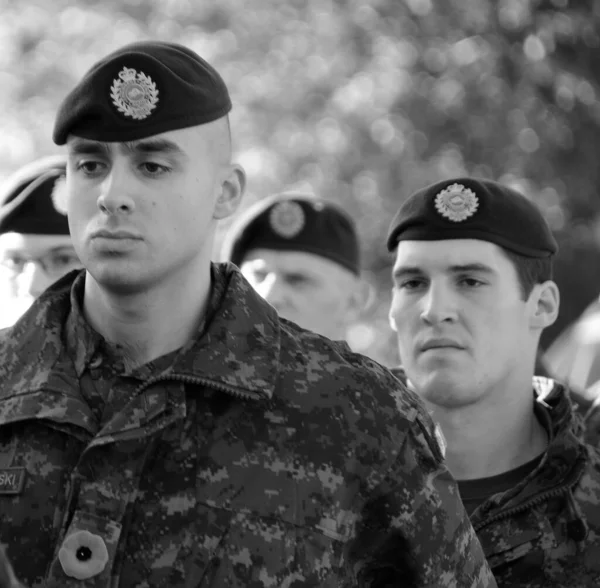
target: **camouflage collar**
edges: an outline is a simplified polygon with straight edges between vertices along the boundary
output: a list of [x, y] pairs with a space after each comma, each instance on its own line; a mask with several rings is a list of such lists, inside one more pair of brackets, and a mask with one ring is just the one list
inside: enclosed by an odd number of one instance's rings
[[[213, 281], [223, 292], [220, 306], [206, 322], [198, 337], [184, 348], [177, 358], [171, 371], [161, 377], [201, 383], [246, 397], [272, 398], [279, 374], [280, 334], [279, 319], [274, 309], [258, 296], [236, 268], [230, 264], [212, 264]], [[0, 334], [0, 356], [3, 360], [0, 370], [0, 378], [9, 379], [0, 396], [21, 394], [50, 387], [56, 388], [56, 371], [69, 372], [69, 379], [76, 375], [74, 360], [70, 360], [70, 368], [64, 364], [69, 361], [65, 353], [65, 327], [71, 308], [71, 291], [79, 272], [72, 272], [57, 282], [39, 298], [15, 325]]]
[[63, 330], [63, 340], [67, 353], [73, 361], [78, 379], [80, 377], [95, 355], [103, 346], [104, 340], [102, 336], [94, 330], [84, 318], [82, 306], [85, 282], [86, 272], [82, 270], [75, 278], [71, 286], [69, 295], [70, 309]]
[[534, 412], [548, 433], [549, 441], [548, 447], [538, 466], [519, 484], [512, 489], [487, 501], [473, 513], [472, 522], [477, 526], [485, 524], [485, 519], [498, 516], [502, 512], [521, 507], [530, 501], [536, 501], [549, 492], [556, 492], [560, 487], [568, 491], [577, 483], [585, 466], [586, 448], [581, 438], [580, 417], [574, 414], [568, 392], [564, 386], [550, 379], [535, 376], [534, 381]]
[[[538, 419], [548, 433], [549, 442], [547, 450], [539, 464], [522, 482], [506, 492], [499, 494], [488, 500], [474, 511], [471, 517], [472, 522], [478, 532], [492, 517], [499, 518], [512, 509], [519, 509], [531, 501], [535, 501], [547, 493], [563, 487], [567, 493], [576, 484], [583, 472], [587, 451], [583, 440], [583, 423], [580, 416], [574, 412], [568, 390], [562, 385], [551, 379], [538, 376], [533, 377], [533, 409]], [[391, 370], [396, 376], [406, 382], [406, 375], [400, 366]]]
[[230, 263], [212, 264], [213, 282], [223, 288], [221, 303], [212, 316], [207, 317], [203, 332], [183, 349], [174, 363], [173, 372], [177, 377], [201, 380], [235, 393], [247, 393], [270, 399], [273, 395], [280, 368], [280, 320], [275, 310], [257, 294], [235, 266]]

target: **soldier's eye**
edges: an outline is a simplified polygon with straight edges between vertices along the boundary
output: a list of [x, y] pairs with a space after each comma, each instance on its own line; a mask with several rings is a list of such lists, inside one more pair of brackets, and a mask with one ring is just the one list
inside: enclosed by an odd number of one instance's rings
[[14, 254], [3, 257], [0, 262], [2, 265], [4, 267], [12, 272], [18, 273], [23, 271], [25, 267], [28, 262], [28, 259], [24, 257], [19, 255]]
[[88, 175], [92, 175], [101, 171], [102, 164], [97, 161], [88, 160], [90, 161], [84, 161], [80, 162], [77, 166], [77, 170], [79, 170]]
[[151, 176], [156, 176], [161, 175], [171, 170], [168, 167], [154, 162], [144, 162], [141, 166], [146, 175]]
[[61, 254], [53, 255], [48, 261], [48, 269], [52, 271], [61, 271], [66, 268], [80, 264], [79, 258], [73, 253], [65, 253]]
[[267, 277], [269, 273], [265, 270], [254, 270], [252, 273], [254, 280], [259, 283], [264, 281]]

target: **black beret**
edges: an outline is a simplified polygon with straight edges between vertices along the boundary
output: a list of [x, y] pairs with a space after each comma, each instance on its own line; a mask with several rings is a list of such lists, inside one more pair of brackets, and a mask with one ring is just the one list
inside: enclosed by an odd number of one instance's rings
[[389, 251], [394, 251], [401, 240], [420, 240], [475, 239], [487, 241], [526, 257], [537, 258], [550, 257], [557, 252], [558, 246], [547, 223], [537, 206], [517, 191], [493, 181], [464, 177], [437, 182], [413, 194], [403, 203], [391, 224], [388, 235], [387, 246]]
[[169, 131], [208, 123], [224, 116], [231, 110], [231, 102], [225, 82], [214, 68], [193, 51], [179, 44], [154, 41], [146, 41], [127, 45], [115, 51], [94, 65], [62, 102], [55, 121], [53, 140], [58, 145], [64, 145], [70, 133], [83, 138], [107, 142], [136, 140]]
[[54, 235], [69, 235], [69, 227], [62, 197], [57, 193], [64, 185], [66, 162], [64, 157], [51, 156], [33, 162], [19, 169], [6, 180], [0, 188], [0, 233], [13, 232], [27, 234]]
[[343, 210], [333, 203], [310, 195], [290, 192], [265, 198], [248, 209], [231, 228], [224, 241], [221, 258], [240, 266], [245, 256], [250, 250], [259, 248], [306, 252], [322, 256], [339, 264], [359, 276], [360, 271], [360, 259], [358, 238], [354, 222]]

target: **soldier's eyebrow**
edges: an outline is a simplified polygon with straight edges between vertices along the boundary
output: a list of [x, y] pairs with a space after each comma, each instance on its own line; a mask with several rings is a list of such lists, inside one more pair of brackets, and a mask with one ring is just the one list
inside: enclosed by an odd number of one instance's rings
[[[171, 154], [184, 157], [188, 157], [182, 148], [175, 142], [164, 138], [150, 138], [141, 140], [119, 143], [118, 148], [127, 154]], [[68, 143], [69, 155], [107, 155], [111, 149], [109, 145], [103, 142], [90, 140], [81, 138], [75, 138]]]
[[[453, 274], [471, 273], [496, 274], [497, 272], [491, 267], [485, 264], [477, 262], [472, 263], [462, 264], [455, 264], [448, 267], [446, 271]], [[402, 279], [409, 278], [421, 277], [425, 275], [425, 272], [417, 266], [399, 266], [393, 269], [392, 278], [397, 281]]]
[[60, 245], [51, 248], [47, 251], [50, 253], [75, 253], [75, 251], [73, 247], [69, 245]]
[[485, 264], [476, 262], [478, 263], [459, 264], [450, 266], [449, 271], [453, 273], [464, 273], [475, 272], [489, 274], [495, 274], [496, 272], [493, 268]]
[[415, 266], [400, 266], [393, 269], [392, 278], [394, 280], [399, 280], [408, 277], [419, 277], [424, 275], [424, 272], [419, 268]]
[[133, 142], [126, 142], [121, 145], [122, 148], [130, 153], [147, 154], [155, 154], [159, 153], [166, 154], [170, 154], [187, 157], [187, 155], [178, 144], [168, 139], [160, 138], [149, 138]]
[[318, 273], [305, 269], [301, 269], [295, 270], [292, 269], [285, 271], [284, 275], [286, 279], [302, 280], [313, 281], [317, 281], [321, 278]]
[[103, 143], [97, 141], [93, 141], [80, 138], [76, 138], [71, 141], [69, 141], [68, 146], [69, 155], [93, 155], [106, 154], [109, 148]]

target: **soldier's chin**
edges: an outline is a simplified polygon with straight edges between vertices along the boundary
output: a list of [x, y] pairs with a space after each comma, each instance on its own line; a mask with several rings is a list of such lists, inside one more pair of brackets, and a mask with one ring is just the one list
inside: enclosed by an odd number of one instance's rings
[[477, 398], [472, 394], [464, 390], [452, 387], [441, 387], [432, 389], [426, 394], [426, 400], [431, 404], [444, 409], [453, 410], [461, 409], [476, 404]]
[[101, 288], [115, 294], [122, 295], [131, 295], [143, 292], [148, 290], [148, 286], [151, 281], [148, 277], [144, 275], [132, 268], [125, 265], [118, 267], [114, 265], [108, 268], [108, 264], [98, 264], [97, 266], [88, 268], [88, 271]]
[[415, 375], [411, 382], [411, 386], [424, 400], [433, 405], [442, 407], [455, 409], [472, 404], [476, 399], [471, 391], [471, 387], [464, 382], [464, 378], [454, 377], [449, 373], [442, 373], [430, 372], [419, 377]]

